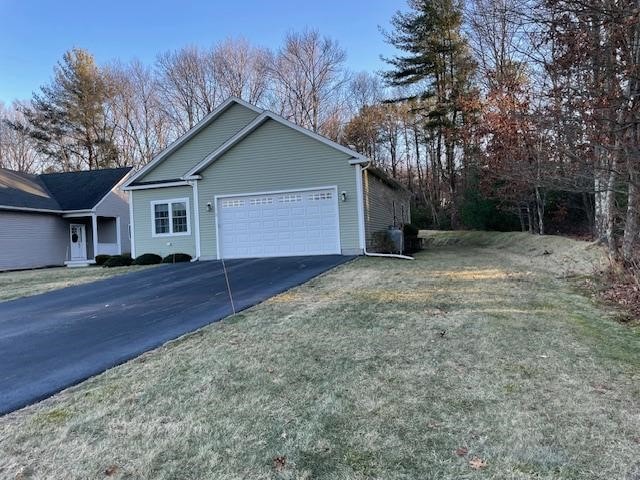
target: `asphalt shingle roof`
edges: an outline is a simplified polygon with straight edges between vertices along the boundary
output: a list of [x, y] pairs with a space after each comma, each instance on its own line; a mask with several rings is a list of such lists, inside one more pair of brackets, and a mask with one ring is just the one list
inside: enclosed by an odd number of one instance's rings
[[131, 169], [130, 167], [99, 170], [31, 175], [0, 168], [0, 207], [30, 208], [52, 210], [83, 210], [93, 208]]

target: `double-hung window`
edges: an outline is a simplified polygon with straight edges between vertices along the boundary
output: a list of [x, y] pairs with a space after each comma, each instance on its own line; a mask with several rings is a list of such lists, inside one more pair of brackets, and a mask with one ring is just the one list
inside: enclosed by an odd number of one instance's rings
[[151, 202], [152, 225], [152, 230], [153, 236], [186, 235], [190, 235], [189, 208], [189, 201], [186, 197], [181, 199], [176, 199], [157, 201]]

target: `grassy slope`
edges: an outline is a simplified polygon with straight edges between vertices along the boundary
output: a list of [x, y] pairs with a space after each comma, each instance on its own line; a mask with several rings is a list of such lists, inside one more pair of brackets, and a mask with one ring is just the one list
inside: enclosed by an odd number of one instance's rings
[[149, 267], [143, 266], [132, 266], [130, 267], [106, 268], [95, 267], [77, 268], [61, 267], [0, 273], [0, 301], [4, 301], [37, 294], [70, 286], [87, 283], [121, 274], [140, 270]]
[[[608, 314], [562, 280], [562, 261], [548, 262], [547, 258], [585, 248], [585, 244], [561, 242], [550, 256], [520, 248], [517, 241], [485, 243], [484, 247], [453, 245], [442, 237], [414, 262], [367, 258], [342, 267], [226, 321], [211, 326], [106, 373], [49, 400], [0, 419], [0, 477], [13, 477], [20, 471], [27, 478], [103, 478], [107, 469], [113, 478], [321, 478], [325, 479], [406, 478], [560, 479], [631, 478], [640, 470], [640, 395], [640, 333], [609, 320]], [[468, 463], [475, 456], [487, 461], [487, 467], [476, 472]], [[279, 472], [272, 459], [284, 455], [286, 466]], [[469, 450], [465, 457], [453, 453], [461, 446]]]

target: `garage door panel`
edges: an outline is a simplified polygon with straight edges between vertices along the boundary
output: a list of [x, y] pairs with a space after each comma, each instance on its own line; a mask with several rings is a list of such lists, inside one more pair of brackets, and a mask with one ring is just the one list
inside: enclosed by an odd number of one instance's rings
[[218, 206], [219, 247], [222, 258], [239, 258], [246, 257], [306, 255], [321, 254], [340, 254], [337, 198], [334, 191], [329, 189], [319, 189], [314, 191], [298, 192], [293, 191], [274, 195], [253, 195], [219, 199]]

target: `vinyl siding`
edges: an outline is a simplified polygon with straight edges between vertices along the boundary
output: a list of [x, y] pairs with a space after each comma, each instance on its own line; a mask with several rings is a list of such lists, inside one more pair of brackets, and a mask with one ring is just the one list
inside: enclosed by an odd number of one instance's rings
[[[188, 186], [182, 186], [132, 191], [135, 244], [135, 254], [138, 256], [145, 253], [153, 253], [163, 256], [173, 253], [186, 253], [195, 257], [195, 240], [194, 207], [192, 187]], [[190, 235], [183, 235], [156, 237], [152, 237], [152, 227], [151, 202], [158, 200], [178, 199], [176, 198], [189, 198], [189, 205]]]
[[344, 191], [347, 195], [347, 202], [339, 202], [340, 237], [342, 252], [351, 254], [359, 252], [355, 166], [348, 164], [349, 156], [303, 134], [272, 120], [268, 120], [202, 172], [202, 180], [198, 181], [201, 249], [201, 255], [206, 258], [217, 257], [214, 212], [207, 210], [207, 203], [215, 204], [215, 196], [230, 194], [247, 194], [261, 192], [332, 186], [336, 185], [339, 194]]
[[66, 259], [69, 242], [69, 231], [68, 222], [57, 215], [48, 214], [13, 212], [1, 211], [0, 216], [0, 264], [0, 270], [21, 269], [58, 265], [62, 265]]
[[386, 230], [391, 226], [398, 226], [405, 223], [409, 223], [410, 219], [410, 197], [408, 193], [402, 190], [393, 189], [374, 175], [365, 170], [363, 177], [363, 187], [365, 214], [365, 224], [366, 244], [368, 250], [375, 251], [375, 246], [372, 240], [373, 234], [376, 232]]
[[96, 213], [98, 216], [109, 217], [120, 217], [120, 238], [122, 253], [128, 253], [131, 249], [128, 228], [130, 222], [129, 215], [128, 198], [126, 192], [123, 192], [119, 187], [111, 192], [109, 194], [96, 209]]
[[209, 125], [161, 162], [137, 181], [144, 182], [166, 180], [180, 178], [193, 167], [257, 117], [258, 113], [239, 104], [233, 104]]

